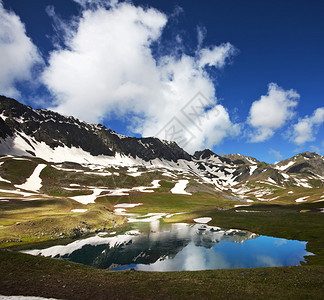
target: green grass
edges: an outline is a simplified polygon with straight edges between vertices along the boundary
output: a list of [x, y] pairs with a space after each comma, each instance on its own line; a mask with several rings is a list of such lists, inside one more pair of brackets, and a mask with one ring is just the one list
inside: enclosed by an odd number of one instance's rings
[[288, 267], [249, 269], [219, 270], [188, 272], [142, 272], [122, 271], [118, 272], [101, 270], [65, 261], [27, 255], [20, 253], [5, 251], [0, 251], [0, 295], [21, 295], [49, 297], [60, 299], [323, 299], [324, 295], [323, 283], [324, 279], [324, 266], [316, 266]]
[[0, 189], [5, 189], [10, 190], [15, 189], [12, 184], [2, 181], [0, 181]]
[[38, 164], [34, 161], [30, 160], [21, 160], [9, 159], [5, 159], [0, 169], [0, 176], [7, 180], [11, 181], [14, 184], [23, 184], [26, 180], [31, 175]]
[[[65, 238], [79, 234], [77, 227], [86, 229], [91, 228], [85, 232], [93, 231], [97, 229], [110, 228], [114, 226], [123, 224], [125, 221], [123, 217], [114, 215], [105, 205], [95, 204], [91, 204], [86, 206], [69, 199], [53, 199], [26, 201], [12, 200], [0, 203], [0, 247], [9, 247], [18, 243], [14, 241], [18, 239], [22, 240], [18, 244], [25, 244], [39, 242], [61, 238], [62, 232]], [[72, 213], [71, 210], [76, 208], [85, 208], [89, 210], [83, 213]]]
[[309, 183], [314, 187], [318, 188], [319, 187], [323, 187], [323, 182], [321, 180], [315, 179], [309, 179]]
[[89, 195], [93, 193], [92, 190], [83, 189], [67, 190], [64, 189], [59, 187], [46, 187], [48, 188], [43, 188], [43, 190], [46, 190], [46, 194], [50, 196], [63, 197], [70, 197], [82, 195]]
[[161, 192], [168, 192], [174, 187], [175, 183], [168, 181], [164, 180], [160, 180], [159, 185], [160, 183], [160, 187], [154, 190], [158, 193]]
[[[307, 266], [282, 268], [271, 268], [240, 270], [220, 270], [196, 272], [151, 273], [143, 272], [110, 272], [66, 262], [4, 251], [0, 251], [0, 294], [16, 294], [35, 295], [65, 299], [105, 299], [109, 298], [128, 299], [176, 298], [221, 299], [262, 299], [266, 298], [289, 299], [307, 298], [314, 299], [323, 299], [324, 261], [324, 214], [315, 210], [324, 207], [324, 202], [310, 203], [319, 199], [324, 193], [324, 189], [317, 180], [310, 182], [315, 188], [309, 189], [292, 186], [287, 189], [275, 187], [264, 183], [249, 182], [248, 186], [253, 189], [266, 188], [272, 191], [272, 195], [263, 196], [267, 199], [281, 197], [268, 203], [259, 202], [251, 193], [246, 193], [255, 201], [254, 205], [248, 207], [232, 209], [235, 204], [250, 204], [242, 201], [225, 200], [222, 193], [210, 193], [207, 185], [200, 191], [195, 181], [190, 180], [190, 184], [194, 192], [192, 196], [171, 194], [170, 190], [175, 184], [170, 178], [162, 176], [160, 171], [146, 173], [138, 177], [128, 176], [126, 167], [116, 170], [120, 175], [102, 176], [59, 170], [47, 165], [40, 175], [43, 181], [42, 191], [52, 197], [31, 201], [23, 201], [12, 199], [8, 202], [0, 202], [0, 242], [0, 248], [19, 245], [19, 249], [31, 244], [57, 241], [61, 244], [71, 241], [70, 237], [76, 237], [79, 232], [74, 229], [90, 227], [92, 232], [97, 229], [111, 229], [126, 230], [130, 225], [119, 227], [125, 221], [123, 217], [112, 215], [114, 205], [120, 203], [142, 203], [144, 204], [126, 211], [141, 214], [164, 212], [168, 213], [189, 212], [164, 220], [168, 222], [192, 222], [193, 217], [208, 216], [213, 218], [209, 225], [247, 230], [264, 235], [308, 241], [307, 250], [317, 255], [306, 257]], [[154, 179], [161, 179], [159, 188], [153, 193], [130, 192], [130, 196], [114, 197], [103, 196], [98, 198], [95, 204], [83, 205], [66, 197], [89, 194], [88, 186], [103, 186], [109, 188], [149, 186]], [[5, 158], [0, 170], [0, 176], [17, 184], [23, 183], [32, 173], [37, 164], [43, 161], [37, 159], [21, 160]], [[72, 183], [80, 184], [80, 188], [74, 191], [63, 190]], [[0, 187], [8, 190], [13, 189], [13, 185], [0, 181]], [[309, 196], [306, 203], [296, 204], [294, 199]], [[89, 210], [84, 213], [71, 213], [73, 208], [85, 208]], [[65, 168], [83, 168], [75, 164], [65, 164]], [[0, 193], [4, 197], [14, 196], [9, 193]], [[236, 210], [249, 210], [255, 212], [236, 212]], [[58, 236], [64, 232], [64, 240]], [[14, 241], [21, 238], [22, 242]], [[294, 193], [288, 194], [291, 189]]]
[[129, 196], [110, 197], [101, 197], [96, 200], [97, 203], [106, 203], [112, 207], [116, 204], [121, 203], [143, 203], [143, 205], [133, 208], [129, 211], [139, 213], [148, 213], [153, 212], [157, 213], [162, 212], [178, 212], [191, 211], [199, 209], [211, 209], [219, 207], [226, 208], [231, 208], [236, 202], [229, 200], [224, 200], [223, 198], [207, 193], [198, 192], [191, 195], [178, 195], [165, 192], [156, 193], [149, 193], [131, 192]]
[[[267, 184], [254, 181], [250, 181], [247, 185], [251, 190], [245, 194], [249, 197], [248, 198], [257, 202], [262, 202], [257, 199], [253, 193], [259, 190], [259, 189], [271, 191], [271, 194], [262, 196], [262, 198], [267, 199], [271, 199], [279, 196], [278, 199], [271, 200], [270, 204], [290, 204], [295, 203], [295, 200], [301, 197], [310, 196], [305, 200], [308, 202], [319, 200], [324, 193], [324, 187], [320, 186], [312, 188], [308, 188], [293, 186], [286, 188], [281, 188], [272, 186]], [[289, 191], [293, 191], [294, 193], [288, 194]]]
[[73, 184], [78, 184], [82, 186], [98, 186], [110, 188], [123, 188], [121, 187], [130, 188], [136, 186], [150, 186], [152, 181], [155, 179], [161, 179], [161, 176], [159, 172], [149, 172], [145, 173], [140, 176], [136, 177], [130, 176], [127, 172], [118, 170], [119, 176], [115, 175], [106, 176], [102, 176], [94, 174], [84, 174], [80, 172], [76, 172], [71, 169], [71, 171], [64, 171], [56, 169], [51, 166], [47, 166], [42, 172], [40, 176], [43, 181], [43, 186], [42, 190], [46, 192], [48, 188], [57, 187], [68, 186], [72, 183]]

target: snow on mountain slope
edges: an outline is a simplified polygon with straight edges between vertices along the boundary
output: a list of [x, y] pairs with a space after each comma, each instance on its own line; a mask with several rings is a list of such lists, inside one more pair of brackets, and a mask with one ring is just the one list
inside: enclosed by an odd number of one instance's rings
[[106, 165], [110, 165], [131, 166], [144, 163], [144, 161], [138, 158], [134, 158], [118, 153], [113, 156], [99, 155], [95, 156], [79, 147], [75, 147], [73, 146], [69, 147], [65, 145], [52, 148], [44, 142], [37, 142], [34, 138], [30, 137], [23, 133], [19, 133], [19, 134], [3, 139], [0, 144], [0, 153], [3, 155], [32, 156], [38, 157], [50, 162], [59, 162], [68, 161], [83, 164]]
[[293, 161], [288, 162], [286, 165], [277, 166], [275, 168], [279, 170], [283, 171], [287, 169], [296, 163]]
[[309, 188], [316, 186], [323, 186], [324, 172], [324, 161], [323, 157], [315, 153], [306, 152], [271, 166], [252, 157], [247, 157], [240, 154], [218, 155], [209, 150], [198, 151], [192, 156], [187, 153], [174, 142], [163, 141], [156, 138], [134, 138], [121, 135], [99, 124], [90, 124], [79, 120], [73, 117], [68, 117], [46, 110], [35, 110], [12, 99], [0, 96], [0, 154], [5, 155], [37, 157], [53, 163], [71, 162], [80, 164], [91, 169], [90, 174], [95, 175], [94, 169], [98, 169], [99, 175], [111, 176], [111, 172], [100, 172], [105, 167], [144, 167], [144, 171], [129, 172], [130, 176], [142, 177], [145, 173], [160, 169], [172, 180], [185, 180], [175, 174], [189, 175], [201, 184], [213, 185], [215, 190], [234, 192], [238, 190], [251, 191], [249, 183], [263, 184], [286, 188], [290, 186]]

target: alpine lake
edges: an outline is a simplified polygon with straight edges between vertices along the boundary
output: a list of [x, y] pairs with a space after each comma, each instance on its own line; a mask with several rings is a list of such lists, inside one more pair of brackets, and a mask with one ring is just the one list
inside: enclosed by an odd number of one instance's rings
[[248, 231], [233, 229], [228, 229], [212, 226], [208, 226], [206, 221], [194, 224], [182, 223], [165, 223], [162, 218], [151, 222], [134, 222], [131, 229], [127, 231], [120, 231], [102, 232], [97, 235], [75, 240], [65, 245], [56, 245], [41, 249], [31, 249], [22, 251], [31, 254], [62, 259], [87, 265], [102, 269], [117, 270], [162, 271], [202, 270], [217, 269], [250, 268], [299, 265], [305, 261], [305, 256], [313, 254], [306, 251], [306, 241], [291, 240], [260, 235]]

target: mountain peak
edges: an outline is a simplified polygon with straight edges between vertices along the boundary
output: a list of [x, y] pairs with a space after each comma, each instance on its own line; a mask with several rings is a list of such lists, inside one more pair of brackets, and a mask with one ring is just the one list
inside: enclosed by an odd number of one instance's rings
[[120, 135], [101, 124], [96, 125], [87, 123], [79, 120], [73, 117], [67, 117], [55, 112], [49, 110], [39, 109], [35, 110], [28, 106], [24, 105], [13, 99], [2, 96], [0, 98], [0, 108], [1, 122], [0, 137], [7, 140], [0, 144], [0, 153], [5, 154], [34, 155], [48, 160], [67, 159], [63, 153], [71, 149], [85, 160], [89, 157], [98, 156], [113, 157], [122, 155], [135, 159], [140, 159], [147, 161], [156, 159], [165, 160], [176, 162], [180, 159], [184, 159], [191, 160], [191, 156], [175, 143], [167, 143], [156, 138], [151, 137], [147, 138], [141, 138], [129, 137]]
[[[307, 174], [311, 176], [324, 176], [324, 160], [322, 156], [314, 152], [306, 151], [274, 165], [263, 163], [252, 157], [239, 154], [219, 155], [208, 149], [197, 151], [191, 156], [174, 142], [167, 141], [152, 137], [138, 138], [121, 135], [101, 124], [96, 125], [81, 121], [73, 117], [67, 117], [53, 111], [41, 109], [35, 110], [28, 106], [24, 105], [13, 99], [0, 96], [0, 154], [5, 154], [25, 156], [35, 156], [51, 162], [58, 162], [69, 161], [79, 163], [90, 163], [107, 165], [111, 164], [128, 165], [147, 165], [176, 168], [183, 168], [188, 172], [203, 174], [204, 179], [221, 187], [228, 179], [231, 183], [249, 180], [250, 176], [254, 177], [267, 176], [278, 183], [282, 178], [277, 174]], [[223, 175], [223, 179], [215, 179]]]
[[315, 152], [312, 152], [306, 151], [299, 154], [299, 155], [309, 159], [312, 159], [322, 157], [322, 156]]
[[207, 149], [200, 151], [196, 151], [193, 156], [197, 159], [207, 159], [211, 157], [212, 156], [216, 156], [216, 155], [213, 151], [209, 149]]

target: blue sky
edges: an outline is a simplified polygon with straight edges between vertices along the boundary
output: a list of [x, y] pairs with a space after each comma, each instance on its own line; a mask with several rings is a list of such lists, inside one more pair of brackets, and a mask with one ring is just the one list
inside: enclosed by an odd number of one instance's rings
[[141, 1], [125, 2], [93, 0], [41, 0], [37, 1], [5, 0], [1, 4], [0, 41], [1, 70], [0, 75], [0, 93], [12, 97], [35, 108], [47, 108], [78, 117], [86, 121], [103, 124], [119, 133], [135, 136], [156, 136], [167, 139], [167, 133], [173, 132], [172, 138], [190, 152], [208, 147], [218, 154], [239, 153], [269, 162], [274, 162], [307, 150], [324, 154], [324, 135], [323, 131], [324, 113], [323, 102], [324, 84], [324, 1], [275, 1], [206, 1], [206, 5], [195, 1]]

